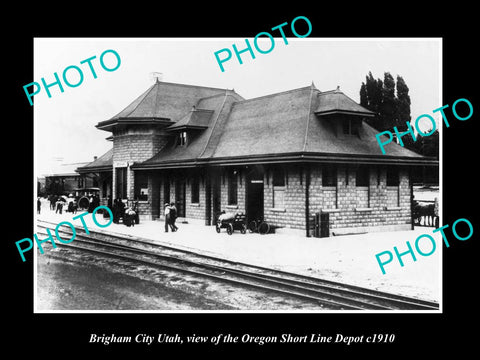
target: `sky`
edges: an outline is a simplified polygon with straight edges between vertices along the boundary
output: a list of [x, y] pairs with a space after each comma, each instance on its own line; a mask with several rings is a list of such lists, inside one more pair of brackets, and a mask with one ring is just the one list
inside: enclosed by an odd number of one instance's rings
[[[377, 78], [383, 79], [384, 72], [402, 76], [410, 90], [412, 121], [422, 114], [432, 114], [432, 110], [441, 106], [442, 42], [437, 38], [367, 38], [363, 39], [331, 38], [288, 38], [288, 45], [281, 38], [276, 38], [273, 50], [266, 54], [261, 54], [254, 49], [256, 58], [252, 59], [248, 51], [242, 54], [243, 65], [234, 56], [223, 64], [225, 71], [221, 71], [214, 56], [215, 52], [225, 48], [232, 50], [232, 44], [236, 44], [239, 50], [245, 48], [245, 38], [126, 38], [34, 38], [34, 81], [40, 83], [43, 77], [48, 85], [55, 81], [54, 72], [62, 79], [64, 69], [74, 64], [82, 70], [84, 78], [78, 87], [68, 87], [62, 81], [64, 93], [56, 85], [50, 87], [51, 99], [43, 88], [34, 98], [35, 162], [37, 176], [61, 171], [62, 165], [93, 161], [93, 156], [100, 156], [112, 148], [112, 142], [105, 140], [111, 133], [97, 129], [95, 125], [116, 115], [150, 87], [154, 82], [153, 72], [162, 73], [162, 81], [232, 89], [247, 99], [306, 86], [313, 84], [321, 91], [335, 90], [337, 86], [347, 95], [359, 103], [359, 89], [369, 71]], [[116, 50], [122, 62], [116, 71], [104, 71], [99, 62], [100, 55], [106, 50]], [[106, 66], [111, 68], [116, 65], [116, 60], [110, 52], [104, 58]], [[80, 81], [75, 70], [69, 70], [67, 79], [73, 84]], [[94, 79], [87, 63], [80, 62], [93, 56], [97, 57], [90, 62], [98, 76]], [[260, 38], [259, 47], [264, 50], [270, 48], [270, 40]]]

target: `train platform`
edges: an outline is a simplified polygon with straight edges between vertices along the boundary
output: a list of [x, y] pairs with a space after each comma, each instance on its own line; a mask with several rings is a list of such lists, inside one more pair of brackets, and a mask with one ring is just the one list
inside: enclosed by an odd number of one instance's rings
[[[441, 298], [441, 263], [443, 247], [441, 237], [438, 233], [432, 234], [433, 227], [418, 227], [410, 231], [384, 232], [337, 236], [322, 238], [307, 237], [287, 232], [262, 235], [248, 232], [242, 235], [239, 230], [228, 236], [224, 228], [218, 234], [213, 226], [206, 226], [199, 223], [187, 223], [177, 222], [178, 232], [164, 232], [164, 221], [142, 221], [133, 227], [128, 227], [122, 224], [112, 224], [102, 229], [95, 225], [90, 214], [84, 218], [88, 228], [95, 231], [138, 237], [148, 242], [159, 243], [240, 262], [263, 266], [392, 293], [438, 302]], [[416, 253], [416, 262], [409, 253], [401, 258], [405, 264], [402, 268], [396, 258], [389, 264], [385, 265], [386, 274], [383, 275], [374, 255], [384, 251], [393, 251], [393, 246], [397, 247], [400, 253], [407, 251], [406, 240], [413, 246], [418, 236], [429, 233], [436, 241], [436, 250], [431, 256], [421, 256]], [[81, 227], [81, 220], [72, 220], [72, 213], [55, 214], [45, 203], [38, 219], [59, 223], [66, 220]], [[426, 254], [432, 248], [428, 241], [421, 247]]]

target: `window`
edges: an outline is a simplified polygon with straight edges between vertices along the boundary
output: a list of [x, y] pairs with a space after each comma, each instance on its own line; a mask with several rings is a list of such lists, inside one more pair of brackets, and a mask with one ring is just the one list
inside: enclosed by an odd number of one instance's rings
[[279, 167], [273, 170], [272, 178], [273, 192], [273, 207], [281, 209], [285, 208], [285, 172], [283, 168]]
[[231, 205], [237, 205], [237, 198], [238, 184], [237, 171], [233, 170], [229, 173], [228, 178], [228, 204]]
[[115, 193], [116, 198], [123, 199], [127, 198], [127, 170], [126, 166], [121, 168], [116, 168], [116, 195]]
[[135, 173], [135, 188], [134, 195], [135, 199], [137, 199], [141, 201], [147, 201], [149, 193], [148, 188], [148, 177], [144, 174], [142, 172], [138, 173]]
[[333, 165], [324, 165], [322, 169], [322, 185], [325, 186], [337, 186], [337, 174], [336, 167]]
[[187, 132], [185, 131], [183, 131], [179, 133], [179, 137], [178, 142], [179, 146], [186, 146], [187, 144]]
[[348, 118], [349, 119], [343, 119], [342, 122], [342, 128], [343, 134], [348, 135], [353, 135], [358, 136], [359, 134], [358, 127], [359, 129], [359, 124], [358, 120], [356, 120]]
[[387, 170], [387, 174], [386, 185], [389, 186], [398, 186], [399, 184], [399, 175], [398, 168], [394, 167], [388, 167]]
[[388, 166], [386, 170], [386, 180], [387, 190], [386, 188], [387, 196], [387, 208], [394, 208], [400, 206], [400, 198], [399, 194], [400, 190], [399, 185], [399, 168], [395, 166]]
[[364, 165], [360, 165], [357, 169], [356, 174], [356, 186], [362, 187], [369, 186], [369, 169], [368, 167]]
[[285, 186], [285, 173], [283, 168], [276, 168], [273, 170], [272, 183], [274, 187], [276, 186], [283, 187]]
[[191, 185], [191, 203], [195, 203], [195, 204], [199, 203], [199, 180], [198, 175], [195, 175], [192, 180]]

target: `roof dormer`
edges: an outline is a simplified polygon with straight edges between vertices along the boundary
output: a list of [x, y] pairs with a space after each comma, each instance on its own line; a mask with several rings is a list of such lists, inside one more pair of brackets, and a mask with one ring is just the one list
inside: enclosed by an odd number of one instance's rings
[[189, 113], [183, 117], [175, 123], [169, 126], [164, 130], [169, 131], [177, 131], [200, 130], [204, 130], [209, 126], [212, 115], [214, 111], [212, 110], [201, 109], [197, 109], [194, 105]]
[[322, 92], [318, 93], [319, 99], [319, 104], [314, 113], [317, 115], [346, 114], [347, 115], [357, 115], [363, 117], [370, 117], [375, 116], [375, 113], [363, 107], [350, 98], [340, 91], [340, 87], [337, 85], [337, 89], [332, 91]]
[[361, 138], [362, 128], [362, 123], [365, 117], [371, 117], [376, 115], [374, 113], [358, 104], [353, 100], [340, 91], [338, 86], [336, 90], [318, 93], [318, 105], [314, 112], [314, 114], [326, 120], [329, 124], [338, 138], [345, 138], [347, 139], [353, 136]]
[[194, 105], [188, 114], [187, 114], [175, 123], [165, 128], [166, 131], [175, 135], [176, 138], [174, 142], [175, 146], [179, 146], [186, 147], [191, 141], [198, 132], [202, 131], [208, 128], [214, 111], [212, 110], [201, 109], [197, 109]]

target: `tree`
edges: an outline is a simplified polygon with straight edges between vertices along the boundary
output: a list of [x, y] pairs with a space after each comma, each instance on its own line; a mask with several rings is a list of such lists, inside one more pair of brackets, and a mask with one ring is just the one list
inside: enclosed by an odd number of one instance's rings
[[397, 104], [397, 119], [400, 124], [411, 121], [411, 115], [410, 108], [411, 102], [409, 94], [409, 89], [404, 80], [401, 76], [397, 75], [396, 90], [397, 96], [396, 94], [397, 100], [396, 98]]
[[[373, 127], [378, 130], [384, 130], [383, 126], [383, 117], [380, 112], [382, 103], [382, 90], [383, 84], [382, 80], [374, 78], [370, 71], [366, 77], [366, 82], [362, 84], [360, 98], [361, 96], [361, 105], [370, 110], [376, 114], [376, 116], [367, 120], [367, 123]], [[364, 93], [362, 96], [362, 92]]]
[[[406, 123], [411, 121], [411, 100], [409, 94], [409, 89], [403, 77], [399, 75], [396, 76], [396, 81], [389, 72], [384, 72], [384, 80], [374, 78], [370, 71], [360, 88], [360, 105], [374, 112], [376, 116], [366, 120], [368, 124], [380, 132], [387, 130], [393, 132], [393, 127], [396, 126], [400, 134], [408, 130]], [[439, 154], [439, 134], [436, 130], [432, 135], [425, 137], [418, 134], [415, 142], [410, 134], [403, 136], [402, 140], [404, 147], [420, 154], [438, 158]]]
[[[400, 132], [404, 132], [408, 130], [406, 123], [411, 121], [411, 113], [410, 108], [411, 102], [409, 94], [409, 89], [404, 80], [401, 76], [397, 75], [396, 90], [396, 124], [397, 128]], [[411, 150], [416, 151], [422, 148], [420, 144], [415, 142], [411, 136], [407, 136], [402, 139], [405, 147]]]
[[397, 100], [395, 96], [395, 81], [393, 77], [389, 72], [384, 72], [384, 78], [383, 85], [381, 89], [381, 95], [382, 99], [380, 107], [380, 113], [382, 116], [383, 126], [390, 129], [398, 125], [397, 112]]
[[433, 134], [427, 137], [421, 136], [417, 136], [417, 140], [415, 144], [415, 149], [411, 149], [425, 156], [433, 157], [437, 159], [439, 158], [439, 132], [437, 128]]
[[366, 88], [366, 85], [363, 81], [360, 90], [360, 105], [366, 108], [368, 107], [368, 100]]
[[366, 77], [366, 82], [362, 82], [360, 90], [360, 104], [376, 114], [375, 118], [367, 121], [369, 124], [379, 131], [390, 130], [395, 126], [400, 130], [406, 129], [405, 121], [410, 121], [410, 103], [409, 90], [404, 80], [401, 76], [397, 75], [397, 83], [389, 72], [384, 72], [384, 76], [383, 80], [374, 78], [370, 71]]

